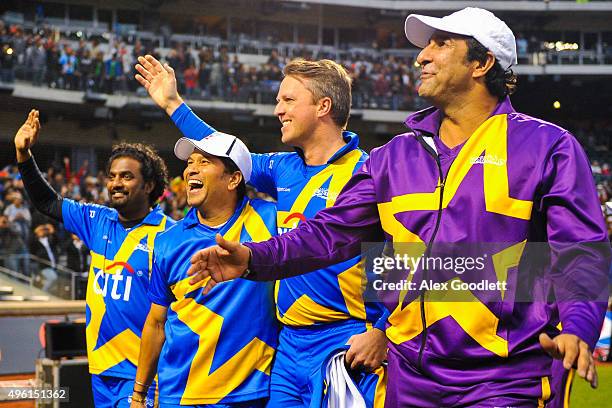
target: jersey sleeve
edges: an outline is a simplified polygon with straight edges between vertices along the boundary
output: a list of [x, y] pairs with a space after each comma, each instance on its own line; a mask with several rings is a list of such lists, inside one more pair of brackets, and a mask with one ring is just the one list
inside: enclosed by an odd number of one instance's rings
[[64, 198], [62, 201], [62, 220], [66, 229], [80, 238], [88, 248], [93, 248], [92, 241], [100, 238], [99, 233], [100, 229], [104, 223], [110, 210], [102, 206], [94, 204], [79, 203], [73, 200]]
[[164, 266], [156, 254], [154, 254], [151, 277], [148, 292], [148, 297], [151, 302], [168, 308], [172, 302], [176, 300], [169, 288], [167, 274]]
[[184, 102], [177, 108], [171, 116], [172, 120], [185, 137], [193, 139], [200, 139], [215, 132], [217, 130], [198, 117]]
[[554, 146], [543, 174], [544, 193], [538, 206], [546, 213], [547, 223], [547, 234], [551, 252], [552, 279], [564, 333], [576, 335], [593, 347], [596, 343], [605, 314], [607, 303], [607, 286], [610, 267], [610, 248], [603, 215], [599, 203], [588, 159], [576, 139], [566, 132]]
[[252, 162], [252, 173], [249, 183], [260, 192], [263, 192], [277, 199], [277, 194], [275, 178], [275, 163], [277, 159], [275, 159], [276, 154], [255, 154], [251, 154]]

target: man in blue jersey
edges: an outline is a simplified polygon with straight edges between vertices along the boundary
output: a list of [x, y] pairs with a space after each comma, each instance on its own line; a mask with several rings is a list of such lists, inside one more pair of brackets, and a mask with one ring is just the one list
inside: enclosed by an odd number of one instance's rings
[[143, 406], [149, 385], [158, 371], [160, 408], [172, 408], [182, 406], [231, 407], [264, 407], [269, 396], [270, 372], [278, 335], [278, 326], [274, 315], [273, 284], [256, 284], [240, 279], [220, 286], [205, 296], [202, 292], [203, 284], [191, 285], [187, 274], [192, 254], [200, 248], [215, 245], [215, 234], [220, 234], [233, 241], [263, 241], [276, 233], [276, 209], [274, 204], [260, 200], [249, 200], [245, 197], [246, 181], [250, 178], [252, 166], [250, 154], [243, 142], [233, 136], [216, 132], [197, 139], [182, 138], [176, 143], [175, 154], [179, 159], [188, 161], [183, 177], [187, 184], [187, 200], [191, 208], [184, 219], [157, 238], [149, 295], [152, 305], [144, 327], [132, 407]]
[[[366, 302], [363, 294], [365, 277], [359, 256], [306, 275], [277, 282], [275, 292], [278, 318], [283, 325], [276, 357], [272, 371], [270, 406], [301, 407], [321, 399], [312, 392], [320, 388], [322, 366], [331, 351], [349, 345], [345, 359], [352, 369], [358, 369], [359, 383], [368, 405], [383, 404], [385, 377], [381, 364], [386, 356], [387, 339], [384, 333], [387, 315], [382, 304]], [[278, 206], [277, 222], [279, 233], [290, 231], [322, 209], [331, 206], [342, 188], [368, 157], [358, 146], [358, 135], [344, 131], [349, 117], [351, 98], [351, 80], [344, 68], [331, 60], [307, 61], [298, 59], [291, 62], [284, 68], [284, 78], [279, 89], [275, 114], [281, 123], [282, 142], [295, 148], [296, 153], [252, 154], [253, 168], [250, 184], [275, 198]], [[168, 65], [163, 66], [151, 56], [139, 58], [137, 79], [146, 88], [154, 101], [165, 110], [187, 138], [215, 131], [194, 114], [177, 93], [174, 72]]]
[[[91, 262], [86, 299], [86, 329], [89, 370], [92, 375], [94, 403], [97, 408], [127, 407], [133, 390], [142, 329], [150, 303], [147, 296], [155, 236], [174, 223], [154, 204], [162, 194], [167, 184], [167, 169], [165, 163], [148, 145], [124, 143], [114, 146], [107, 165], [108, 187], [111, 208], [93, 204], [82, 204], [60, 196], [42, 176], [30, 151], [37, 140], [40, 128], [39, 112], [33, 109], [15, 137], [16, 156], [27, 193], [37, 209], [47, 216], [64, 223], [65, 228], [79, 237], [91, 251]], [[155, 390], [151, 389], [151, 402]]]

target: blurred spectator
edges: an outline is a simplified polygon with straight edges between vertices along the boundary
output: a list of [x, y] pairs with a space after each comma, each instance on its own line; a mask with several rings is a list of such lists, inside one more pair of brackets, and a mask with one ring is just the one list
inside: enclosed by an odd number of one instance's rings
[[596, 160], [591, 163], [591, 169], [593, 174], [596, 175], [601, 175], [602, 173], [602, 169], [598, 161]]
[[20, 259], [27, 250], [23, 241], [18, 232], [11, 228], [8, 217], [0, 214], [0, 265], [1, 265], [13, 271], [18, 271], [22, 270], [20, 267]]
[[50, 48], [48, 48], [47, 57], [47, 85], [53, 88], [59, 87], [60, 84], [59, 81], [62, 70], [62, 67], [60, 63], [61, 54], [58, 47], [56, 43], [52, 43]]
[[88, 90], [92, 89], [93, 85], [90, 79], [92, 77], [94, 60], [91, 58], [91, 54], [89, 49], [85, 49], [79, 59], [79, 68], [77, 72], [78, 82], [78, 88], [81, 90]]
[[171, 202], [171, 206], [172, 206], [170, 214], [174, 219], [178, 220], [183, 218], [186, 213], [188, 209], [186, 189], [185, 184], [182, 177], [176, 177], [170, 181], [170, 191], [172, 195], [169, 197]]
[[5, 208], [4, 213], [8, 218], [9, 222], [14, 226], [16, 231], [24, 242], [29, 242], [30, 234], [31, 214], [28, 208], [24, 205], [23, 196], [19, 191], [15, 191], [7, 197], [10, 204]]
[[188, 97], [195, 95], [197, 87], [198, 81], [198, 72], [194, 65], [190, 64], [188, 68], [184, 71], [185, 93]]
[[83, 190], [82, 198], [89, 202], [100, 203], [100, 199], [102, 196], [100, 191], [99, 182], [97, 178], [92, 176], [86, 177]]
[[112, 54], [112, 58], [104, 62], [104, 66], [105, 92], [111, 94], [116, 90], [125, 91], [126, 89], [125, 82], [125, 78], [123, 69], [123, 65], [120, 59], [118, 54], [116, 52]]
[[92, 63], [91, 77], [92, 79], [92, 88], [95, 92], [99, 92], [103, 91], [105, 80], [105, 65], [102, 52], [99, 51], [92, 55], [96, 55]]
[[210, 83], [211, 97], [213, 94], [216, 99], [223, 99], [226, 93], [224, 87], [225, 78], [224, 77], [223, 67], [221, 59], [217, 58], [213, 62], [211, 66], [209, 81]]
[[198, 55], [200, 62], [199, 75], [198, 79], [199, 83], [199, 87], [201, 91], [201, 96], [206, 99], [210, 98], [210, 79], [212, 63], [212, 55], [209, 49], [203, 47]]
[[75, 272], [87, 272], [89, 269], [89, 250], [76, 234], [71, 234], [71, 238], [66, 245], [67, 267], [71, 270]]
[[30, 248], [30, 253], [34, 256], [41, 259], [39, 270], [39, 276], [43, 281], [42, 290], [49, 291], [57, 279], [58, 276], [56, 270], [57, 262], [59, 259], [59, 248], [55, 236], [55, 229], [51, 223], [38, 225], [34, 230], [35, 237], [32, 241]]
[[76, 75], [75, 75], [77, 63], [77, 59], [72, 48], [68, 46], [63, 49], [60, 56], [59, 63], [61, 65], [62, 81], [62, 87], [66, 89], [77, 89]]
[[46, 74], [47, 52], [44, 46], [43, 41], [38, 35], [26, 51], [26, 67], [29, 72], [31, 72], [32, 78], [32, 82], [34, 86], [40, 86], [43, 84]]
[[374, 95], [376, 102], [375, 108], [383, 109], [386, 101], [391, 96], [391, 92], [390, 83], [386, 74], [386, 70], [382, 70], [382, 72], [378, 73], [375, 80], [374, 85]]
[[281, 67], [280, 60], [278, 55], [278, 51], [273, 49], [270, 54], [269, 59], [268, 57], [267, 63], [268, 65], [272, 65], [276, 66], [280, 68]]

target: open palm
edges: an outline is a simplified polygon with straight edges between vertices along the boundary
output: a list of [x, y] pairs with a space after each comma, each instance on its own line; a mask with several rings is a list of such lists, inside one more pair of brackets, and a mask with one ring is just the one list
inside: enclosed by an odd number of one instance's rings
[[39, 115], [39, 111], [32, 109], [29, 114], [27, 119], [17, 132], [14, 140], [15, 146], [18, 151], [26, 151], [33, 146], [36, 142], [38, 138], [40, 127]]
[[160, 107], [165, 110], [171, 105], [177, 103], [180, 99], [177, 89], [176, 78], [173, 70], [168, 64], [163, 65], [155, 58], [149, 54], [144, 57], [138, 57], [138, 63], [135, 67], [139, 74], [135, 76], [137, 80], [148, 92], [153, 101]]

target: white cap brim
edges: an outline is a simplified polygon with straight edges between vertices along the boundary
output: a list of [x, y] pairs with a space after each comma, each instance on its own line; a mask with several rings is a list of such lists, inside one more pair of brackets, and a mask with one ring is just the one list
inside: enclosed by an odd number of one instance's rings
[[195, 143], [191, 139], [185, 138], [181, 138], [175, 143], [174, 150], [175, 156], [181, 160], [186, 161], [196, 148]]
[[415, 14], [411, 14], [406, 18], [405, 25], [405, 34], [407, 38], [411, 43], [420, 48], [425, 48], [435, 31], [441, 31], [448, 32], [460, 35], [471, 36], [471, 33], [466, 29], [459, 27], [452, 27], [440, 18]]
[[[180, 138], [175, 144], [174, 148], [174, 152], [177, 158], [184, 161], [188, 160], [189, 156], [196, 150], [218, 157], [223, 157], [228, 158], [234, 162], [243, 174], [246, 183], [250, 180], [252, 169], [252, 165], [250, 153], [244, 143], [234, 136], [228, 135], [220, 132], [216, 132], [200, 140], [196, 140], [184, 137]], [[214, 141], [216, 135], [223, 138], [232, 138], [226, 143], [221, 143]], [[236, 152], [241, 149], [242, 153]]]

